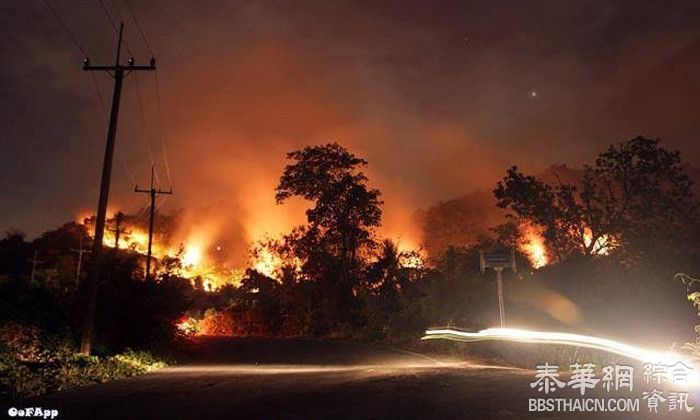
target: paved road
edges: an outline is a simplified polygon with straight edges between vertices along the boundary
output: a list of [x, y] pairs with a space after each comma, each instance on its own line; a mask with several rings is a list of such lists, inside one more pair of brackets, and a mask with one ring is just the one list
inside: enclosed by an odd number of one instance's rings
[[[346, 342], [251, 339], [204, 339], [196, 344], [182, 364], [151, 374], [111, 383], [77, 389], [31, 400], [32, 405], [59, 409], [61, 419], [217, 419], [240, 418], [263, 419], [276, 418], [509, 418], [518, 419], [528, 417], [527, 399], [539, 396], [528, 386], [534, 376], [533, 371], [470, 364], [463, 361], [433, 358], [399, 350]], [[573, 418], [560, 413], [549, 417]], [[625, 418], [638, 418], [637, 412]]]

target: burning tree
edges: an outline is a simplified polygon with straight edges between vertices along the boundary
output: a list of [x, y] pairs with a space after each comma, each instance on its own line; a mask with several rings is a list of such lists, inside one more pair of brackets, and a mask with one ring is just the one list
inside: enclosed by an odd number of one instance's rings
[[548, 247], [558, 260], [576, 252], [587, 256], [607, 253], [615, 247], [636, 255], [640, 253], [639, 245], [650, 238], [670, 240], [688, 224], [694, 208], [691, 198], [691, 182], [681, 166], [680, 152], [667, 150], [659, 145], [661, 141], [637, 137], [631, 140], [613, 145], [598, 156], [594, 164], [585, 166], [581, 182], [577, 185], [569, 183], [549, 184], [534, 176], [522, 174], [515, 166], [509, 169], [494, 191], [499, 207], [510, 209], [522, 221], [541, 228]]

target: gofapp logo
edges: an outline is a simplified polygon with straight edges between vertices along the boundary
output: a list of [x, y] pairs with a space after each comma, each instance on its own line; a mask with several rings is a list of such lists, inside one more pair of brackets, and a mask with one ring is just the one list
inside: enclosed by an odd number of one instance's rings
[[18, 408], [12, 407], [8, 409], [8, 413], [9, 417], [32, 418], [54, 419], [54, 418], [58, 417], [59, 412], [55, 409], [46, 409], [39, 407]]

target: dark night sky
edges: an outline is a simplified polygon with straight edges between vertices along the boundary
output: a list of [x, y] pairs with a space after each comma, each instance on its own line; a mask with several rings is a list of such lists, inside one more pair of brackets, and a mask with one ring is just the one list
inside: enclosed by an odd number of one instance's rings
[[[385, 192], [387, 230], [410, 238], [410, 212], [477, 187], [489, 188], [508, 166], [516, 163], [532, 171], [557, 161], [578, 164], [591, 159], [603, 145], [641, 135], [662, 138], [668, 147], [681, 149], [687, 162], [700, 159], [700, 106], [700, 1], [462, 1], [338, 2], [131, 0], [158, 61], [164, 128], [158, 137], [152, 76], [139, 75], [145, 120], [139, 111], [135, 77], [126, 81], [114, 173], [111, 207], [138, 208], [145, 197], [133, 195], [131, 173], [145, 183], [150, 163], [146, 144], [150, 137], [161, 179], [166, 180], [160, 144], [165, 138], [176, 193], [163, 208], [183, 207], [212, 221], [209, 230], [225, 229], [233, 238], [250, 239], [264, 230], [284, 229], [300, 214], [274, 207], [272, 190], [284, 164], [284, 152], [308, 144], [336, 140], [369, 159], [371, 179]], [[41, 0], [4, 1], [0, 6], [0, 49], [4, 63], [0, 68], [0, 229], [21, 228], [33, 236], [95, 206], [106, 127], [105, 109], [99, 103], [90, 75], [80, 69], [81, 56]], [[95, 63], [112, 62], [114, 34], [97, 0], [50, 0]], [[123, 15], [129, 44], [138, 62], [145, 63], [150, 56], [121, 0], [103, 0], [114, 16]], [[111, 96], [110, 81], [105, 74], [96, 74], [104, 97]]]

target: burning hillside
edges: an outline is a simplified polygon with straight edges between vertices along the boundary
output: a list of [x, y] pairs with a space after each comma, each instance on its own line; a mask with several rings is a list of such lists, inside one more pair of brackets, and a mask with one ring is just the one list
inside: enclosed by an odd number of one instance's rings
[[[214, 245], [212, 241], [199, 235], [179, 240], [166, 229], [161, 228], [154, 232], [152, 247], [152, 254], [156, 273], [162, 272], [166, 265], [175, 273], [194, 282], [201, 282], [201, 287], [207, 291], [213, 291], [227, 284], [238, 284], [243, 275], [241, 270], [231, 268], [228, 264], [220, 262], [216, 255], [222, 249], [220, 245]], [[138, 215], [122, 215], [118, 213], [108, 220], [108, 227], [105, 231], [104, 243], [106, 247], [130, 251], [146, 257], [148, 250], [148, 231], [143, 227]], [[87, 227], [90, 236], [94, 236], [94, 217], [82, 219], [82, 223]], [[173, 223], [164, 223], [172, 227]]]
[[[299, 273], [301, 264], [298, 258], [286, 259], [274, 250], [276, 243], [267, 233], [263, 238], [252, 242], [253, 246], [248, 255], [247, 264], [243, 267], [229, 261], [224, 251], [224, 246], [206, 233], [212, 230], [191, 227], [184, 230], [180, 225], [183, 220], [176, 215], [171, 217], [158, 215], [157, 229], [153, 233], [152, 254], [156, 273], [162, 273], [166, 266], [174, 273], [190, 280], [194, 283], [201, 282], [201, 288], [207, 291], [214, 291], [227, 284], [238, 286], [245, 273], [245, 268], [250, 268], [270, 278], [280, 279], [283, 268], [289, 267]], [[144, 257], [144, 265], [148, 250], [148, 230], [139, 214], [127, 215], [112, 213], [108, 221], [104, 236], [104, 243], [106, 247], [134, 252]], [[424, 264], [426, 253], [416, 251], [417, 247], [406, 241], [398, 241], [397, 246], [401, 254], [400, 265], [414, 268]], [[79, 218], [79, 223], [85, 225], [90, 236], [94, 236], [94, 217], [83, 217]], [[179, 232], [186, 231], [195, 232], [183, 237]]]

